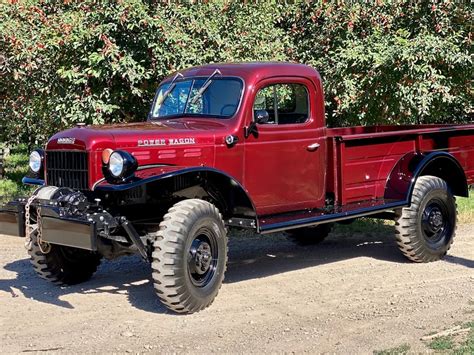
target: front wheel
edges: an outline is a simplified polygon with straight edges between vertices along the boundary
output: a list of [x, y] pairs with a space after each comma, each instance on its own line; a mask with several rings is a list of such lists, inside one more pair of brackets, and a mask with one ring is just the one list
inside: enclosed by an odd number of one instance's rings
[[180, 202], [171, 207], [161, 223], [158, 231], [154, 234], [155, 239], [152, 256], [153, 260], [152, 265], [154, 285], [157, 295], [166, 307], [178, 313], [193, 313], [208, 307], [216, 297], [223, 281], [227, 260], [227, 232], [221, 215], [216, 207], [211, 203], [198, 199], [188, 199]]
[[413, 193], [410, 207], [404, 208], [398, 213], [398, 217], [396, 221], [396, 237], [399, 248], [406, 257], [411, 260], [417, 262], [430, 262], [438, 260], [444, 257], [452, 244], [456, 229], [457, 219], [457, 208], [455, 200], [446, 182], [442, 179], [432, 176], [420, 176], [416, 182]]
[[31, 263], [38, 276], [42, 278], [58, 285], [75, 285], [89, 280], [96, 271], [102, 258], [99, 254], [85, 250], [58, 245], [49, 245], [41, 247], [36, 232], [31, 237], [27, 248]]

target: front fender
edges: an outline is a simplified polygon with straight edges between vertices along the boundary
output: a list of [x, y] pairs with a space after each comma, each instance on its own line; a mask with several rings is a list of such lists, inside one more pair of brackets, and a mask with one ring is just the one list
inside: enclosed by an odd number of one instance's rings
[[138, 187], [151, 182], [171, 177], [187, 172], [189, 168], [178, 166], [174, 166], [158, 165], [160, 166], [140, 167], [135, 173], [133, 178], [126, 182], [116, 184], [108, 182], [104, 179], [97, 181], [92, 188], [93, 191], [123, 191]]
[[161, 166], [141, 167], [134, 173], [134, 178], [124, 183], [118, 184], [109, 183], [104, 179], [100, 180], [94, 184], [93, 189], [95, 191], [123, 191], [138, 187], [152, 182], [190, 173], [205, 172], [212, 172], [224, 175], [231, 179], [240, 185], [237, 180], [220, 170], [208, 167], [193, 167], [171, 166], [159, 165]]
[[252, 211], [252, 215], [256, 217], [256, 208], [248, 192], [242, 184], [236, 179], [225, 172], [214, 168], [201, 166], [195, 167], [169, 166], [154, 166], [152, 167], [142, 167], [135, 173], [135, 177], [130, 182], [119, 184], [112, 184], [104, 180], [102, 180], [95, 184], [93, 189], [94, 191], [113, 192], [124, 191], [157, 182], [182, 176], [197, 175], [211, 184], [219, 188], [226, 197], [226, 203], [233, 207], [245, 207]]

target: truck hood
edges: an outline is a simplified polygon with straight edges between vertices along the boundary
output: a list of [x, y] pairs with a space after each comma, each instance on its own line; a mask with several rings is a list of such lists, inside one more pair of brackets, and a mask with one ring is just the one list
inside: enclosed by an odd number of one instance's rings
[[[173, 120], [109, 125], [83, 126], [63, 131], [53, 136], [49, 141], [46, 147], [47, 150], [83, 150], [88, 151], [90, 182], [91, 189], [98, 182], [103, 180], [102, 165], [102, 151], [108, 148], [115, 150], [125, 150], [134, 156], [138, 163], [138, 169], [148, 169], [158, 166], [178, 166], [187, 167], [214, 166], [215, 160], [216, 139], [220, 145], [224, 145], [224, 138], [229, 130], [229, 122], [221, 122], [214, 119], [187, 119], [182, 118]], [[46, 167], [48, 167], [48, 159], [46, 155]]]
[[140, 147], [150, 147], [207, 144], [213, 144], [216, 135], [224, 135], [228, 127], [228, 122], [220, 122], [214, 119], [191, 119], [182, 118], [178, 119], [170, 120], [151, 121], [136, 123], [85, 126], [77, 127], [60, 132], [54, 135], [49, 141], [47, 145], [48, 150], [56, 149], [67, 150], [80, 150], [99, 151], [107, 148], [116, 149]]

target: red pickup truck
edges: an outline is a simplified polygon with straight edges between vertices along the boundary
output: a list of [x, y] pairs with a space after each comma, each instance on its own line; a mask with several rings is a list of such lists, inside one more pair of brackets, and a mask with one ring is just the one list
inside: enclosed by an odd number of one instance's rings
[[31, 197], [11, 201], [0, 212], [0, 233], [24, 236], [32, 264], [39, 276], [58, 284], [75, 284], [90, 279], [102, 257], [109, 259], [137, 252], [151, 264], [157, 297], [169, 308], [182, 313], [196, 312], [210, 305], [222, 284], [227, 261], [228, 228], [247, 228], [261, 234], [285, 230], [299, 243], [317, 243], [328, 235], [332, 223], [368, 216], [396, 220], [396, 240], [403, 255], [416, 262], [428, 262], [440, 259], [446, 254], [453, 240], [457, 223], [455, 195], [467, 197], [469, 187], [474, 181], [474, 125], [433, 125], [326, 128], [323, 93], [319, 72], [309, 66], [285, 63], [245, 63], [208, 65], [184, 70], [165, 79], [158, 88], [146, 122], [97, 126], [81, 125], [54, 135], [43, 149], [35, 149], [30, 156], [30, 172], [23, 183], [40, 186]]

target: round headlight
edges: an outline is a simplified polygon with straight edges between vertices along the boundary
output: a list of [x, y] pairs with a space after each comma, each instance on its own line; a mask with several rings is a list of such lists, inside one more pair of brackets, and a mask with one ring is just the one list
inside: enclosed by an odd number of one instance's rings
[[37, 150], [35, 150], [31, 152], [29, 159], [29, 166], [31, 170], [35, 173], [39, 173], [42, 167], [43, 157], [41, 153]]
[[118, 152], [114, 152], [110, 155], [109, 160], [109, 169], [111, 173], [114, 177], [120, 177], [124, 171], [124, 159], [120, 153]]
[[125, 182], [134, 177], [134, 173], [138, 167], [138, 163], [134, 156], [128, 152], [119, 150], [111, 152], [107, 151], [105, 155], [102, 156], [103, 160], [103, 173], [108, 182], [115, 183], [120, 183]]

